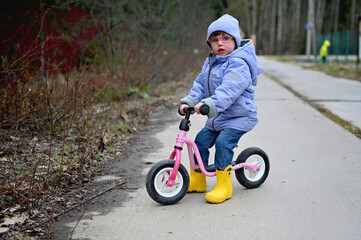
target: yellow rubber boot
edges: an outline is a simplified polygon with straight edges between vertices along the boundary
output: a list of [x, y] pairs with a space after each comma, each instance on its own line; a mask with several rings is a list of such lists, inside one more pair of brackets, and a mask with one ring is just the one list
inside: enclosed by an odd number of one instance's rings
[[217, 181], [217, 183], [215, 187], [212, 191], [207, 193], [205, 196], [206, 201], [212, 203], [221, 203], [232, 197], [232, 194], [233, 190], [231, 181], [232, 171], [232, 165], [230, 165], [223, 171], [216, 171]]
[[[188, 190], [188, 192], [205, 192], [206, 190], [206, 177], [204, 174], [196, 173], [191, 166], [190, 171], [190, 182]], [[197, 166], [196, 164], [196, 168], [199, 168], [198, 164]]]

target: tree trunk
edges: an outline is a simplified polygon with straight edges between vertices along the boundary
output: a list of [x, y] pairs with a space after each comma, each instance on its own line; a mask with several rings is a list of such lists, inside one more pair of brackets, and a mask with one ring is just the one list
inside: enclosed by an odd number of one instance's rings
[[272, 11], [268, 11], [272, 6], [272, 2], [270, 1], [263, 1], [262, 3], [261, 1], [260, 12], [260, 19], [259, 23], [260, 25], [257, 30], [257, 36], [265, 36], [261, 38], [258, 38], [259, 53], [270, 53], [269, 49], [270, 29], [270, 25], [269, 25], [271, 17], [270, 12]]
[[283, 10], [283, 6], [284, 0], [278, 0], [278, 11], [277, 32], [277, 53], [278, 55], [282, 54], [282, 48], [283, 24], [284, 14]]
[[269, 47], [270, 51], [269, 54], [274, 54], [275, 52], [275, 42], [276, 24], [276, 10], [278, 1], [272, 1], [272, 5], [271, 22], [270, 38]]
[[306, 49], [307, 60], [309, 58], [311, 53], [312, 35], [312, 29], [310, 28], [314, 28], [313, 17], [313, 0], [308, 0], [308, 9], [307, 24], [309, 25], [307, 29]]
[[301, 1], [297, 0], [293, 0], [292, 7], [293, 5], [292, 12], [293, 18], [292, 28], [290, 29], [292, 33], [290, 37], [292, 38], [291, 52], [293, 53], [297, 53], [300, 40], [300, 35], [301, 9]]
[[335, 12], [335, 16], [333, 26], [333, 32], [337, 32], [338, 30], [338, 24], [339, 10], [340, 0], [335, 0], [334, 10]]
[[257, 20], [257, 2], [256, 0], [252, 0], [252, 29], [250, 33], [251, 35], [256, 34]]
[[316, 6], [315, 20], [315, 24], [316, 34], [321, 34], [322, 32], [323, 20], [324, 16], [324, 12], [325, 8], [326, 0], [319, 0], [315, 2], [317, 7]]
[[243, 12], [246, 18], [246, 28], [245, 33], [248, 38], [250, 34], [250, 33], [252, 30], [252, 25], [250, 20], [251, 18], [250, 19], [249, 8], [250, 10], [249, 4], [250, 4], [248, 0], [245, 0], [243, 1], [244, 5], [244, 10]]
[[356, 23], [355, 25], [356, 21], [357, 23], [356, 18], [356, 13], [355, 15], [357, 5], [356, 4], [356, 0], [352, 0], [351, 15], [351, 30], [354, 30], [355, 28]]

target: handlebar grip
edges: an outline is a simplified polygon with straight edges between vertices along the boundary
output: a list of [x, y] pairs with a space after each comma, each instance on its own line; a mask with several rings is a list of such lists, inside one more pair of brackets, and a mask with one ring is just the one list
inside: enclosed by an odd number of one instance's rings
[[207, 115], [209, 113], [209, 109], [210, 110], [208, 105], [204, 104], [199, 108], [201, 109], [199, 109], [201, 114], [203, 115]]
[[[186, 113], [189, 111], [189, 112], [194, 111], [194, 107], [186, 107], [182, 110]], [[178, 112], [181, 116], [185, 116], [186, 114], [182, 114], [180, 111], [180, 107], [178, 108]]]
[[182, 116], [186, 115], [184, 113], [183, 115], [180, 111], [180, 106], [178, 109], [178, 114]]

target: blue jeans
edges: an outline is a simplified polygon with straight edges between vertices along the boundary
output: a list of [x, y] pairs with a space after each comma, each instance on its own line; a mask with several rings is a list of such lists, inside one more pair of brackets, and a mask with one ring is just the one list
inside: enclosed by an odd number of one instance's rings
[[197, 134], [195, 141], [203, 161], [204, 165], [207, 166], [209, 158], [209, 149], [215, 145], [215, 165], [216, 169], [220, 170], [224, 170], [228, 166], [232, 164], [234, 154], [233, 149], [237, 144], [239, 140], [245, 133], [245, 132], [230, 128], [226, 128], [220, 131], [214, 131], [204, 128]]

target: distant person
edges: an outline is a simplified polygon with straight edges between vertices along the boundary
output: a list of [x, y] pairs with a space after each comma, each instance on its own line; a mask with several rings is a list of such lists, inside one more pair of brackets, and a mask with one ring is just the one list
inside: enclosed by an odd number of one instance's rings
[[326, 59], [326, 58], [328, 54], [328, 48], [331, 44], [329, 40], [325, 40], [323, 43], [322, 47], [320, 49], [320, 56], [322, 59], [322, 64], [325, 64], [327, 62]]
[[[181, 100], [180, 113], [185, 115], [184, 108], [189, 106], [194, 108], [195, 112], [200, 113], [200, 107], [204, 104], [208, 105], [210, 109], [205, 127], [197, 134], [195, 141], [200, 153], [204, 165], [207, 166], [209, 157], [209, 149], [215, 145], [215, 165], [216, 169], [217, 183], [214, 189], [205, 195], [206, 201], [212, 203], [220, 203], [232, 197], [232, 188], [231, 177], [232, 162], [234, 153], [233, 150], [242, 136], [254, 128], [258, 121], [257, 110], [257, 106], [254, 100], [254, 87], [257, 83], [257, 77], [263, 69], [257, 65], [257, 59], [253, 43], [250, 39], [241, 40], [238, 20], [227, 14], [214, 21], [208, 28], [206, 41], [211, 49], [211, 53], [205, 61], [201, 72], [195, 80], [189, 94]], [[195, 173], [191, 167], [189, 192], [206, 192], [206, 175]]]

